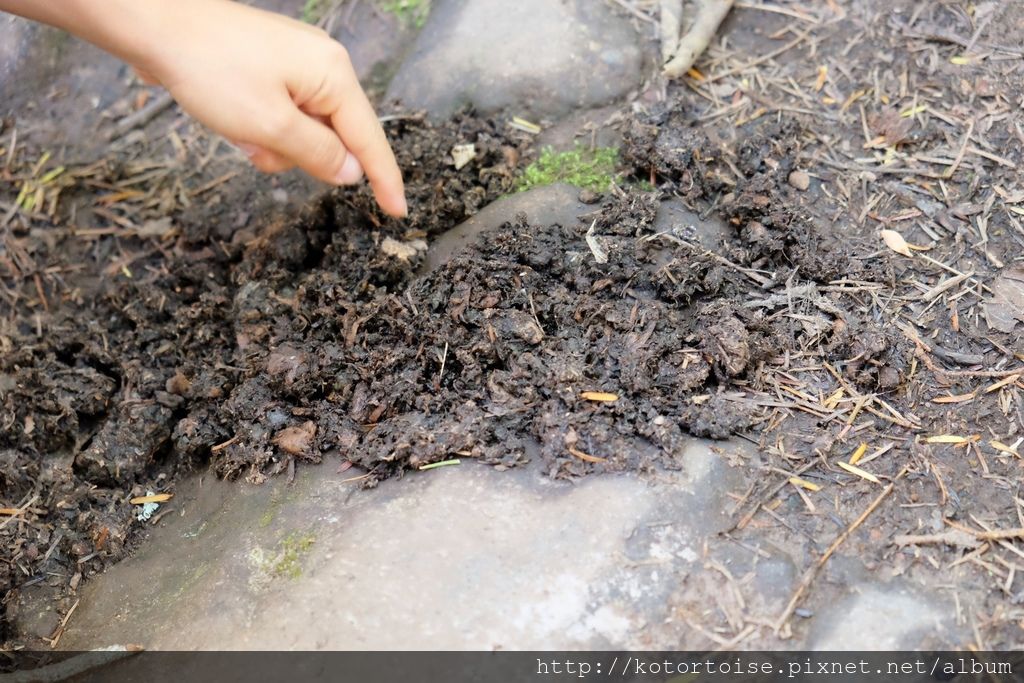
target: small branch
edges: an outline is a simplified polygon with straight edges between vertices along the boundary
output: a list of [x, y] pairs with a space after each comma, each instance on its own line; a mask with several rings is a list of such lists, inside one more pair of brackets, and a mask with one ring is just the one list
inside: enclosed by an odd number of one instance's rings
[[120, 120], [113, 128], [108, 135], [108, 141], [113, 141], [125, 135], [135, 128], [143, 126], [173, 104], [175, 101], [169, 92], [163, 92], [158, 95], [145, 106]]
[[957, 529], [953, 529], [942, 533], [921, 535], [897, 535], [893, 537], [892, 542], [896, 546], [919, 545], [944, 545], [976, 548], [983, 543], [973, 535]]
[[695, 20], [689, 31], [681, 37], [675, 50], [672, 59], [664, 66], [663, 73], [670, 78], [677, 78], [682, 76], [691, 68], [698, 57], [705, 51], [718, 28], [732, 7], [734, 0], [702, 0]]
[[846, 528], [835, 540], [818, 561], [809, 568], [795, 591], [786, 607], [774, 625], [777, 634], [786, 623], [804, 594], [832, 555], [846, 540], [882, 503], [894, 490], [896, 481], [900, 479], [906, 472], [906, 467], [897, 476], [872, 502], [857, 519]]

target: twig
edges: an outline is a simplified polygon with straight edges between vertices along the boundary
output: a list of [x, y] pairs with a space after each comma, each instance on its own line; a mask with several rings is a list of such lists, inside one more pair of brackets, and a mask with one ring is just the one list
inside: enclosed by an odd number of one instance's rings
[[892, 542], [896, 546], [917, 545], [936, 545], [936, 544], [974, 548], [978, 547], [981, 543], [977, 538], [958, 529], [954, 529], [942, 533], [919, 535], [897, 535], [893, 537]]
[[109, 142], [121, 137], [137, 127], [143, 126], [173, 104], [175, 100], [169, 92], [163, 92], [142, 108], [119, 121], [107, 136]]
[[780, 631], [795, 609], [800, 599], [813, 582], [817, 575], [832, 555], [845, 541], [882, 503], [893, 491], [897, 480], [899, 480], [907, 471], [905, 467], [896, 477], [872, 502], [859, 517], [840, 534], [817, 562], [809, 568], [783, 612], [774, 625], [776, 633]]
[[673, 57], [663, 68], [663, 74], [670, 78], [677, 78], [683, 75], [691, 68], [698, 57], [705, 51], [718, 28], [733, 5], [733, 0], [702, 0], [693, 24], [688, 32], [680, 38]]
[[807, 29], [801, 33], [792, 40], [779, 48], [749, 62], [739, 66], [711, 76], [707, 76], [703, 82], [706, 83], [713, 82], [734, 74], [741, 72], [770, 60], [782, 54], [803, 42], [807, 38], [812, 29]]
[[0, 521], [0, 529], [2, 529], [14, 519], [20, 516], [38, 500], [40, 494], [36, 493], [26, 502], [22, 505], [19, 505], [15, 512], [2, 521]]
[[680, 38], [682, 14], [682, 0], [660, 0], [660, 23], [659, 28], [661, 43], [662, 62], [667, 64], [673, 57]]

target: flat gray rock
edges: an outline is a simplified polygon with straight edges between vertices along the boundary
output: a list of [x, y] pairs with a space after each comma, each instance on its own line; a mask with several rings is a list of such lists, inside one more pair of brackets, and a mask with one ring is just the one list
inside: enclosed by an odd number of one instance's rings
[[683, 470], [650, 477], [596, 474], [571, 483], [550, 480], [533, 467], [503, 472], [470, 462], [418, 473], [364, 491], [331, 464], [300, 469], [292, 487], [280, 477], [261, 487], [196, 478], [180, 485], [170, 510], [138, 553], [87, 584], [61, 647], [81, 649], [136, 641], [151, 649], [446, 649], [675, 648], [687, 626], [672, 619], [680, 599], [679, 588], [693, 574], [707, 579], [688, 582], [685, 599], [710, 604], [720, 576], [702, 567], [703, 543], [730, 524], [728, 492], [738, 488], [737, 473], [720, 453], [745, 447], [694, 440], [682, 453]]
[[408, 109], [424, 109], [434, 116], [442, 118], [468, 103], [484, 113], [508, 108], [522, 114], [536, 117], [561, 116], [576, 108], [597, 106], [620, 98], [640, 84], [642, 57], [639, 37], [627, 18], [615, 12], [608, 3], [576, 0], [554, 2], [550, 0], [434, 0], [429, 18], [411, 51], [391, 82], [387, 97], [400, 100]]
[[856, 587], [849, 596], [830, 605], [815, 618], [812, 626], [811, 649], [825, 651], [876, 650], [914, 650], [933, 647], [941, 649], [944, 644], [955, 641], [959, 631], [952, 622], [956, 611], [951, 600], [926, 595], [899, 584], [863, 584]]

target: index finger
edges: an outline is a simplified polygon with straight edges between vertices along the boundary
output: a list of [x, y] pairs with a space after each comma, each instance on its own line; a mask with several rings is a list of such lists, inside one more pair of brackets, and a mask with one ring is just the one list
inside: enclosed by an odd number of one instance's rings
[[361, 163], [378, 202], [385, 212], [395, 217], [403, 217], [409, 214], [401, 172], [382, 126], [365, 93], [353, 74], [349, 77], [343, 77], [338, 106], [330, 116], [332, 125], [346, 147]]

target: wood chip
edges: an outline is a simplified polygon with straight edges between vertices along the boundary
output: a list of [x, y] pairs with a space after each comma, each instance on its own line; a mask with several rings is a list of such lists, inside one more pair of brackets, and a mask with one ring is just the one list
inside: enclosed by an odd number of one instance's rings
[[612, 402], [617, 401], [619, 397], [617, 394], [604, 392], [592, 391], [585, 391], [580, 393], [580, 398], [586, 400], [600, 402]]
[[961, 444], [968, 443], [970, 439], [966, 437], [954, 435], [937, 435], [924, 438], [924, 442], [932, 444], [936, 443], [939, 444]]
[[932, 402], [942, 404], [948, 404], [965, 402], [973, 400], [976, 396], [974, 392], [971, 393], [958, 395], [942, 396], [932, 399]]
[[1014, 374], [996, 382], [984, 389], [984, 393], [990, 393], [1015, 382], [1020, 378], [1020, 374]]
[[162, 503], [170, 500], [173, 498], [173, 494], [169, 493], [164, 493], [160, 494], [149, 495], [132, 498], [129, 502], [133, 505], [142, 505], [148, 503]]

